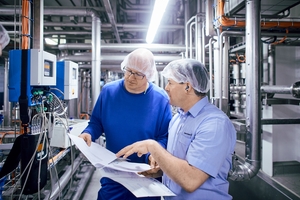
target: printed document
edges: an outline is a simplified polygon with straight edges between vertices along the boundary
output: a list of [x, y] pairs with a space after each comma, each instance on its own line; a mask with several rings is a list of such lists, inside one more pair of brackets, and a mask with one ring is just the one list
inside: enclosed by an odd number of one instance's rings
[[84, 140], [74, 135], [68, 134], [72, 141], [91, 163], [99, 170], [101, 170], [101, 174], [103, 177], [107, 177], [121, 184], [133, 193], [136, 197], [167, 196], [176, 196], [173, 192], [168, 189], [165, 185], [155, 179], [145, 177], [141, 175], [137, 174], [137, 172], [145, 171], [150, 169], [150, 166], [148, 164], [138, 163], [129, 162], [124, 159], [116, 157], [114, 153], [110, 151], [98, 144], [93, 142], [92, 141], [91, 146], [88, 146]]

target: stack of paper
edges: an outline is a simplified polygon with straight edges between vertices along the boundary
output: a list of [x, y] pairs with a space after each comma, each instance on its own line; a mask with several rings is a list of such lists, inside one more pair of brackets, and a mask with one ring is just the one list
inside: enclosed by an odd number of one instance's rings
[[147, 178], [141, 175], [138, 175], [137, 172], [145, 171], [150, 169], [150, 165], [146, 164], [129, 162], [123, 159], [117, 158], [115, 154], [103, 147], [96, 143], [92, 142], [90, 147], [87, 145], [85, 141], [77, 136], [72, 135], [68, 134], [71, 139], [78, 148], [95, 167], [101, 169], [101, 174], [103, 177], [107, 177], [123, 185], [129, 190], [137, 197], [165, 196], [175, 196], [175, 194], [171, 191], [163, 184], [155, 179], [151, 178]]

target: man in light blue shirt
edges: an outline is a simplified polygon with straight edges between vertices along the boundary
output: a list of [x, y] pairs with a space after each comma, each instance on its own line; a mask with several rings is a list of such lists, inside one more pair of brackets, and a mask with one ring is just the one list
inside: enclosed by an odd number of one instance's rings
[[155, 160], [157, 165], [152, 167], [150, 171], [140, 173], [148, 177], [155, 177], [163, 170], [163, 181], [165, 185], [173, 191], [176, 195], [175, 197], [165, 197], [165, 199], [195, 200], [204, 199], [216, 200], [233, 199], [228, 193], [229, 184], [227, 180], [228, 174], [232, 164], [232, 153], [233, 155], [236, 139], [236, 132], [229, 118], [220, 110], [209, 102], [206, 94], [209, 89], [209, 78], [208, 73], [204, 65], [197, 61], [192, 59], [182, 59], [173, 61], [166, 66], [161, 74], [168, 79], [168, 83], [165, 88], [170, 98], [170, 103], [179, 108], [178, 112], [172, 119], [169, 125], [169, 137], [166, 151], [155, 140], [146, 140], [135, 143], [124, 148], [115, 155], [119, 156], [127, 157], [135, 152], [140, 156], [149, 152]]

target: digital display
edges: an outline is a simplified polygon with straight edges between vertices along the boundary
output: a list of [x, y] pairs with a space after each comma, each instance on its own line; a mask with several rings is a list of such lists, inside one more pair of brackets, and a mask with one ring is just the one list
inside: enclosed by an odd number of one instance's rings
[[72, 68], [72, 77], [73, 79], [77, 79], [77, 75], [76, 72], [77, 72], [76, 68]]
[[44, 60], [44, 77], [53, 77], [53, 62], [46, 60]]

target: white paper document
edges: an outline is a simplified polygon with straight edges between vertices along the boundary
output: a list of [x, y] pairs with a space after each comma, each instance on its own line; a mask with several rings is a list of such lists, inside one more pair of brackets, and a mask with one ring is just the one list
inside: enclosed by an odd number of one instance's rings
[[101, 175], [104, 177], [108, 177], [121, 184], [133, 193], [136, 197], [167, 196], [175, 196], [175, 194], [171, 191], [163, 184], [155, 179], [145, 177], [136, 173], [138, 172], [145, 171], [150, 169], [150, 166], [148, 164], [128, 162], [126, 160], [117, 158], [115, 154], [98, 144], [93, 142], [92, 141], [91, 146], [88, 146], [85, 141], [77, 136], [72, 135], [68, 134], [71, 139], [78, 148], [93, 165], [97, 168], [101, 168]]
[[99, 169], [103, 177], [108, 177], [113, 180], [120, 183], [121, 184], [129, 190], [137, 197], [146, 197], [165, 196], [176, 196], [173, 192], [168, 189], [165, 185], [155, 179], [151, 178], [145, 178], [144, 176], [136, 174], [136, 173], [120, 171], [104, 167], [106, 168], [100, 169]]

